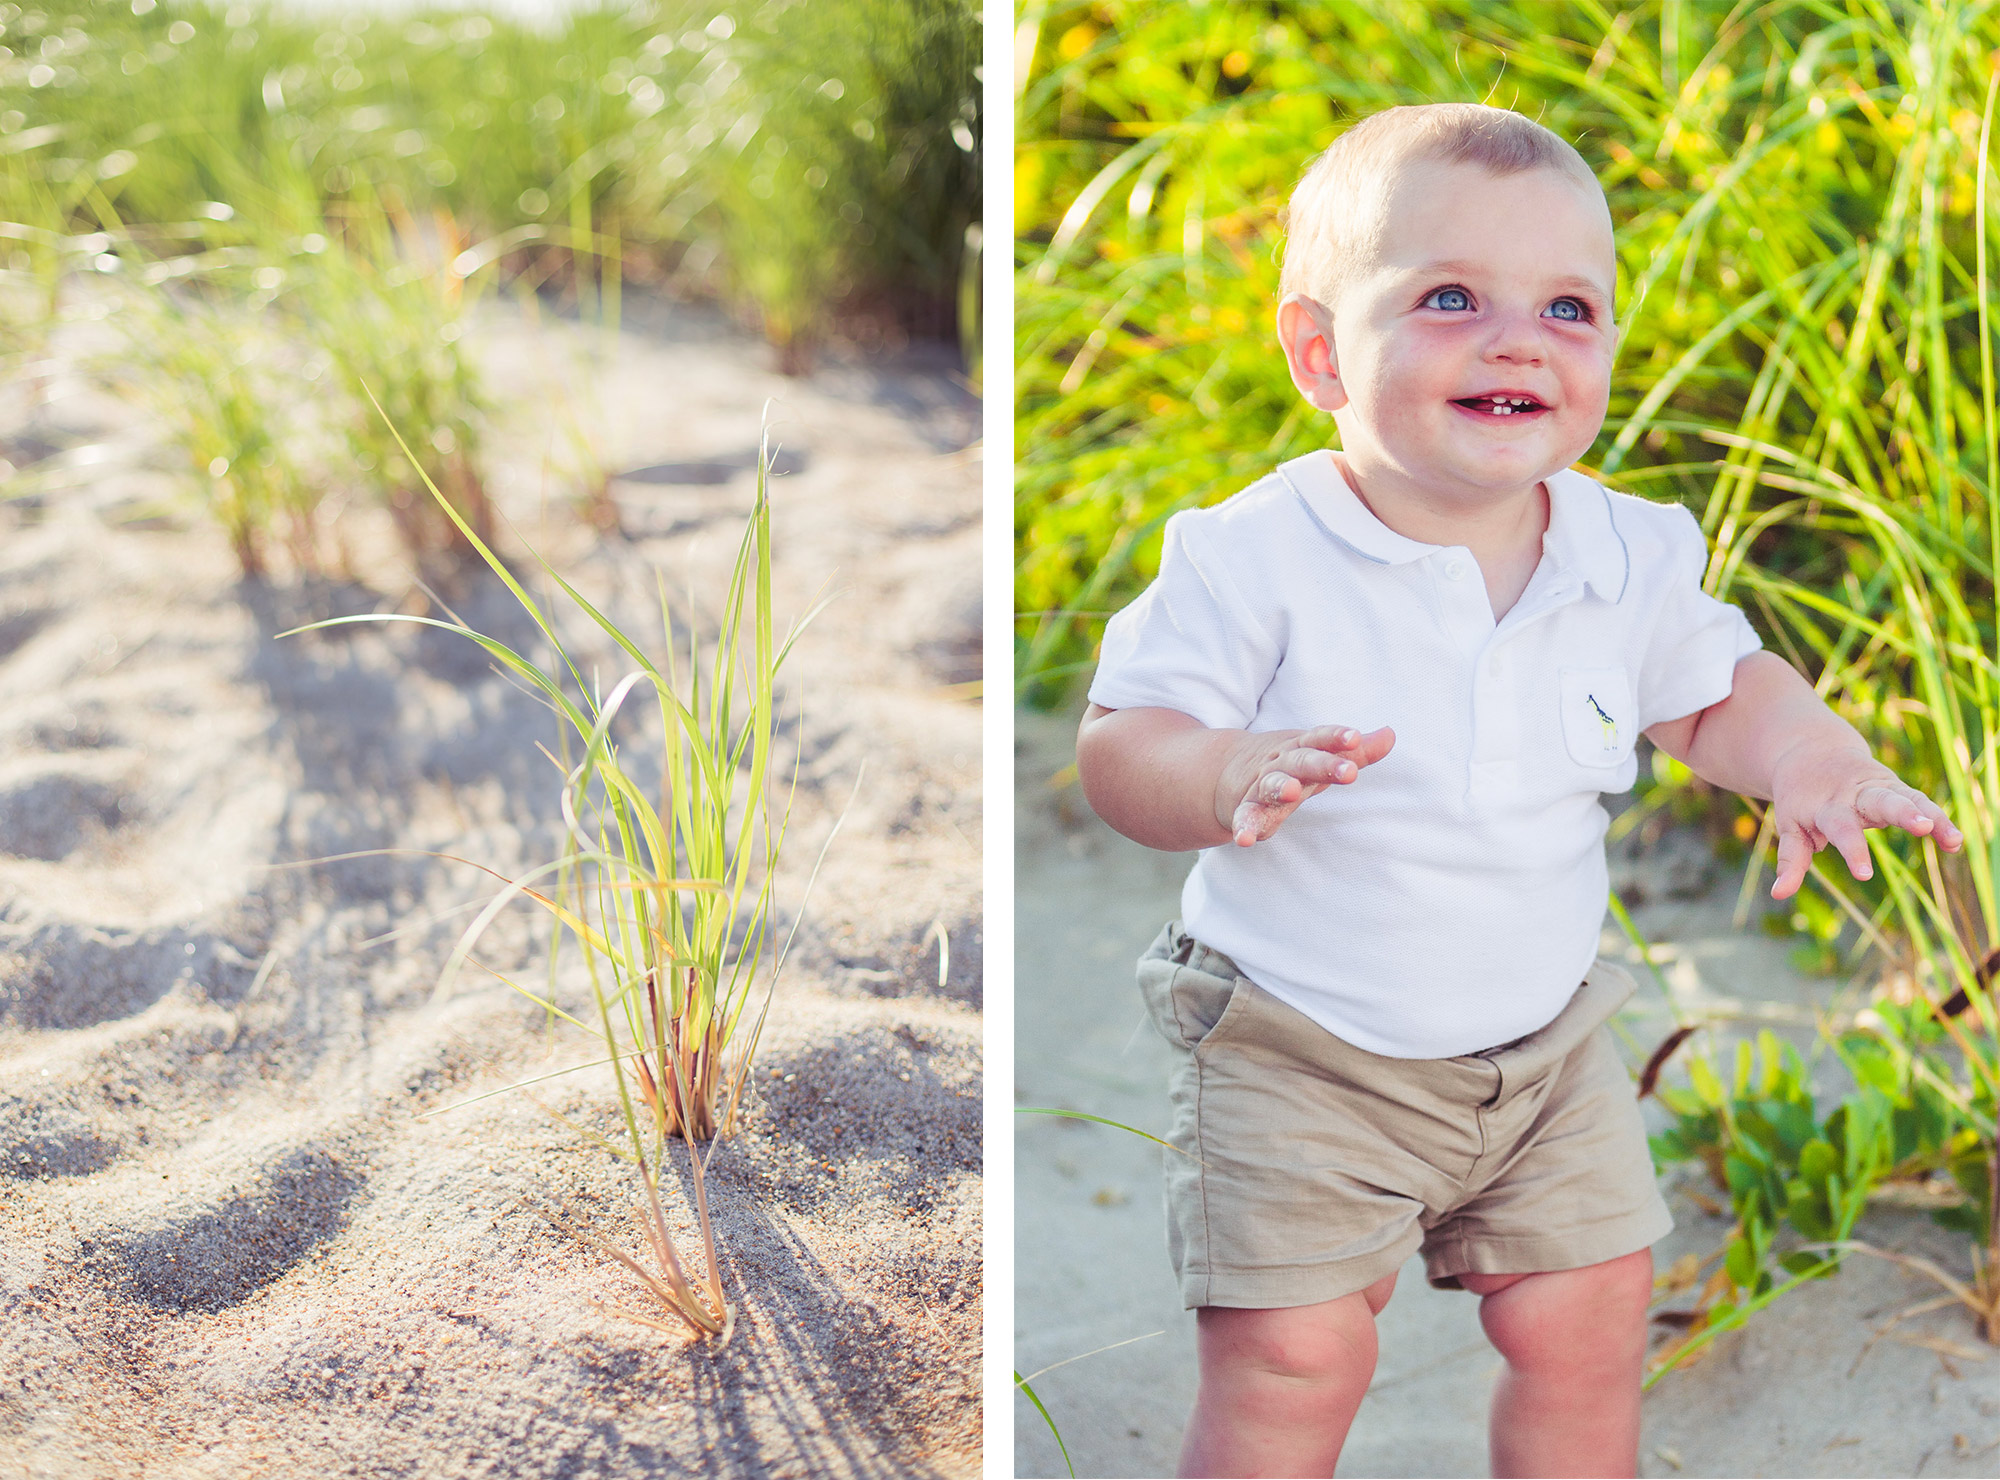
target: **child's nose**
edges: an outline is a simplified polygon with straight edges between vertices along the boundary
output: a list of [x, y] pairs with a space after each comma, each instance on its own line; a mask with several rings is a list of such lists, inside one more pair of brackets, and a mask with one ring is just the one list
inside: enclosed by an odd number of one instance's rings
[[1496, 316], [1486, 352], [1488, 359], [1523, 364], [1540, 364], [1544, 358], [1545, 344], [1540, 317], [1532, 313], [1518, 312]]

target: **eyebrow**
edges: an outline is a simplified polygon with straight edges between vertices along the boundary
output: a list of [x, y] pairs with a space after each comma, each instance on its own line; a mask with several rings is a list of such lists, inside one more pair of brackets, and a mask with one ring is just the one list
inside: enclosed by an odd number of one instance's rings
[[[1462, 275], [1474, 276], [1485, 269], [1485, 264], [1463, 260], [1451, 259], [1421, 263], [1406, 269], [1406, 273], [1411, 276]], [[1607, 289], [1597, 280], [1577, 275], [1564, 275], [1553, 280], [1553, 285], [1560, 288], [1584, 289], [1596, 294], [1609, 296]]]

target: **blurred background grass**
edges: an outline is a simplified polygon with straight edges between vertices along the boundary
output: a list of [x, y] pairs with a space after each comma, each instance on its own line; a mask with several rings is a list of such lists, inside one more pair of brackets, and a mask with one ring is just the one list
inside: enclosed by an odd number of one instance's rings
[[[416, 216], [446, 213], [466, 240], [520, 252], [520, 269], [597, 289], [617, 274], [723, 294], [759, 316], [776, 344], [807, 343], [847, 319], [952, 337], [965, 236], [978, 208], [977, 11], [969, 0], [786, 0], [695, 4], [677, 0], [567, 11], [543, 26], [466, 10], [402, 13], [139, 2], [0, 7], [0, 209], [8, 220], [54, 230], [132, 231], [140, 241], [216, 247], [302, 234], [318, 219], [389, 206]], [[212, 202], [235, 213], [216, 222]]]
[[724, 302], [771, 341], [782, 369], [802, 373], [829, 340], [878, 349], [921, 337], [975, 345], [980, 146], [977, 7], [969, 0], [662, 0], [548, 9], [538, 22], [470, 9], [404, 11], [169, 0], [0, 5], [0, 357], [18, 369], [76, 304], [92, 299], [126, 336], [108, 377], [149, 401], [175, 428], [194, 478], [253, 573], [275, 541], [310, 566], [322, 544], [320, 509], [338, 463], [387, 500], [419, 556], [457, 541], [361, 392], [366, 384], [476, 528], [486, 527], [479, 452], [486, 397], [459, 340], [468, 304], [498, 286], [613, 324], [629, 285]]
[[[1878, 876], [1862, 887], [1818, 872], [1815, 889], [1768, 923], [1798, 932], [1800, 964], [1832, 974], [1875, 973], [1874, 1002], [1834, 1044], [1858, 1086], [1828, 1117], [1777, 1070], [1705, 1073], [1713, 1095], [1683, 1094], [1663, 1161], [1698, 1155], [1726, 1178], [1740, 1224], [1725, 1297], [1700, 1319], [1713, 1331], [1838, 1257], [1783, 1251], [1776, 1230], [1818, 1240], [1846, 1238], [1876, 1186], [1956, 1172], [1970, 1203], [1952, 1214], [1988, 1246], [1974, 1270], [2000, 1271], [1996, 1021], [1986, 989], [1999, 958], [2000, 727], [1993, 571], [2000, 548], [2000, 430], [1995, 421], [1990, 248], [1996, 184], [1990, 161], [2000, 23], [1991, 4], [1935, 0], [1645, 0], [1640, 5], [1299, 0], [1253, 5], [1030, 1], [1017, 13], [1016, 677], [1024, 701], [1051, 707], [1078, 700], [1106, 619], [1151, 579], [1168, 515], [1226, 497], [1285, 459], [1338, 440], [1332, 421], [1299, 403], [1272, 338], [1282, 203], [1308, 160], [1352, 120], [1394, 103], [1484, 101], [1533, 115], [1576, 145], [1604, 183], [1618, 231], [1622, 335], [1606, 426], [1582, 466], [1614, 487], [1691, 507], [1713, 544], [1707, 588], [1745, 607], [1770, 647], [1790, 658], [1908, 779], [1942, 800], [1969, 835], [1963, 855], [1873, 833]], [[1738, 917], [1746, 917], [1770, 842], [1758, 808], [1716, 795], [1658, 755], [1613, 836], [1654, 816], [1696, 823], [1749, 859]], [[2000, 1312], [2000, 1275], [1985, 1273], [1979, 1297]]]

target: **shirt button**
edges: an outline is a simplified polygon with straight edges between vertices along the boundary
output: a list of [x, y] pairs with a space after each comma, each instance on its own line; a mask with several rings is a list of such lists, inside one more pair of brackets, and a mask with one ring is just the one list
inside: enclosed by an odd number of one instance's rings
[[1455, 557], [1446, 561], [1443, 567], [1444, 573], [1448, 579], [1455, 581], [1463, 579], [1467, 573], [1467, 562], [1460, 558]]

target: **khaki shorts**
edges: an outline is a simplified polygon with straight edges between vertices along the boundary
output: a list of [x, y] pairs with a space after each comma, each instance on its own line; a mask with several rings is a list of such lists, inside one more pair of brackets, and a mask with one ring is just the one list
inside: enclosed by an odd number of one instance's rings
[[1431, 1284], [1454, 1289], [1461, 1273], [1528, 1273], [1584, 1267], [1647, 1248], [1673, 1226], [1655, 1181], [1634, 1086], [1603, 1024], [1634, 990], [1632, 978], [1614, 964], [1598, 961], [1555, 1021], [1511, 1045], [1451, 1059], [1390, 1059], [1350, 1046], [1239, 974], [1231, 960], [1190, 938], [1175, 924], [1167, 927], [1139, 963], [1139, 980], [1154, 1024], [1176, 1051], [1171, 1142], [1188, 1155], [1165, 1155], [1170, 1247], [1186, 1306], [1285, 1307], [1317, 1303], [1367, 1288], [1421, 1249]]

